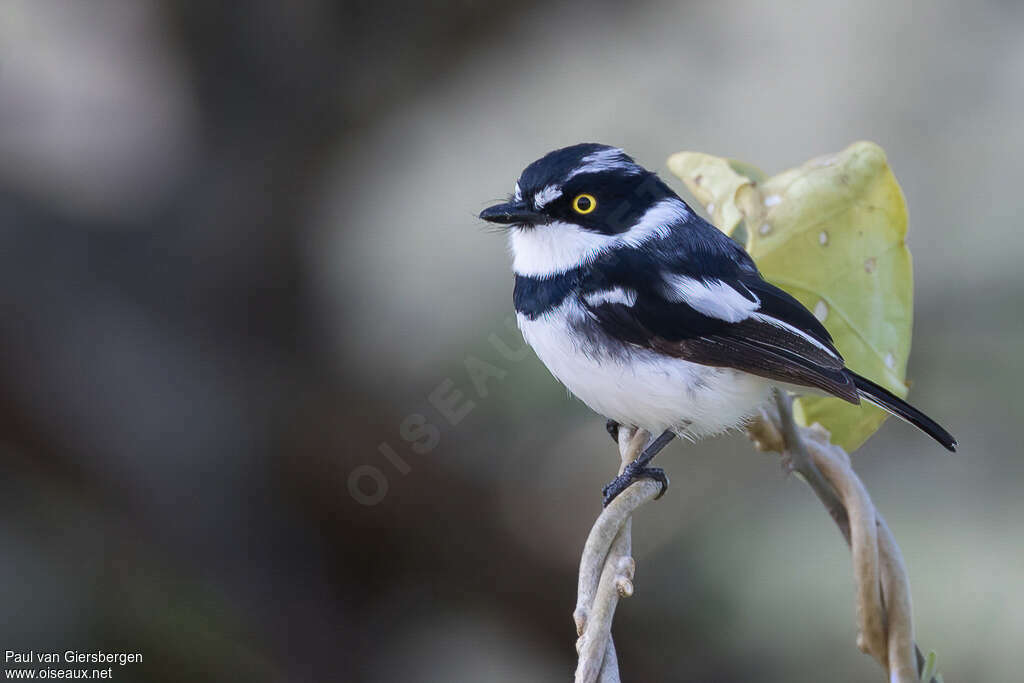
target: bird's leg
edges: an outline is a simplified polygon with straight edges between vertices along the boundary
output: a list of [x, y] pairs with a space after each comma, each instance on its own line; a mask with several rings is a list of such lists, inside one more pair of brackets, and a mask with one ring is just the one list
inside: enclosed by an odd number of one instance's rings
[[622, 473], [603, 488], [602, 492], [604, 496], [603, 506], [607, 506], [611, 501], [637, 479], [644, 478], [653, 479], [661, 484], [661, 490], [655, 499], [660, 498], [668, 488], [670, 482], [662, 469], [648, 466], [652, 459], [676, 436], [672, 430], [666, 430], [649, 444], [638, 457], [624, 468]]
[[614, 443], [618, 444], [618, 433], [620, 425], [616, 420], [608, 419], [605, 424], [605, 428]]

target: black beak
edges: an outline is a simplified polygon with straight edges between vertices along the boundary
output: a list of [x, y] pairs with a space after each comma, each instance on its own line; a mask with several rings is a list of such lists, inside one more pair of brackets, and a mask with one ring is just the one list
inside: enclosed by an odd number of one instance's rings
[[525, 202], [511, 202], [492, 206], [482, 211], [479, 216], [482, 220], [502, 224], [512, 224], [533, 225], [547, 222], [547, 217], [530, 209]]

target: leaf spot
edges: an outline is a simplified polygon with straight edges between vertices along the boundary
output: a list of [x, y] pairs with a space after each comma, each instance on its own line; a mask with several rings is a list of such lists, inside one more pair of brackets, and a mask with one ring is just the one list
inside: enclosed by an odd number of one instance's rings
[[820, 322], [824, 322], [828, 315], [829, 310], [827, 305], [824, 300], [819, 300], [814, 307], [813, 313], [815, 317]]
[[865, 272], [872, 273], [876, 268], [877, 262], [875, 257], [872, 257], [865, 260], [864, 265]]
[[764, 201], [764, 205], [767, 207], [772, 207], [779, 204], [782, 200], [781, 196], [775, 194], [765, 196]]
[[890, 352], [886, 354], [884, 359], [885, 365], [891, 370], [895, 368], [895, 356]]
[[818, 238], [819, 244], [823, 246], [827, 245], [828, 241], [828, 235], [826, 231], [821, 231]]
[[709, 214], [713, 214], [715, 209], [715, 204], [712, 202], [707, 204], [707, 211]]
[[759, 231], [760, 235], [766, 235], [770, 233], [772, 229], [772, 227], [769, 223], [765, 223], [760, 226]]

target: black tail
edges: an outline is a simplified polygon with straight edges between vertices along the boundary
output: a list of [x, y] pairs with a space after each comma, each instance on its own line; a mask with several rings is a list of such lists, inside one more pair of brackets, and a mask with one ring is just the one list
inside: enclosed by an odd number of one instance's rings
[[956, 452], [957, 442], [950, 433], [926, 415], [884, 388], [848, 370], [847, 371], [852, 378], [860, 396], [864, 399], [917, 427], [933, 438], [951, 452]]

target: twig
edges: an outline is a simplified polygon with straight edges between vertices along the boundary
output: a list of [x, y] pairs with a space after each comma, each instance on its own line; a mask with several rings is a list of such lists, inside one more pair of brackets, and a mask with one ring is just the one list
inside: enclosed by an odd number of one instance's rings
[[804, 441], [800, 436], [797, 425], [792, 414], [792, 398], [775, 389], [774, 394], [777, 413], [769, 413], [773, 423], [781, 432], [778, 451], [787, 458], [786, 464], [789, 470], [795, 472], [810, 486], [838, 526], [848, 544], [852, 542], [849, 516], [843, 502], [815, 464], [808, 451]]
[[[639, 506], [653, 499], [660, 492], [660, 484], [645, 478], [633, 483], [605, 508], [591, 529], [581, 557], [577, 604], [573, 615], [579, 638], [577, 642], [578, 664], [575, 676], [576, 683], [617, 683], [620, 679], [615, 651], [610, 631], [614, 614], [619, 598], [632, 596], [635, 564], [631, 554], [631, 515]], [[620, 427], [619, 442], [621, 461], [620, 472], [639, 455], [650, 436], [646, 431]]]

